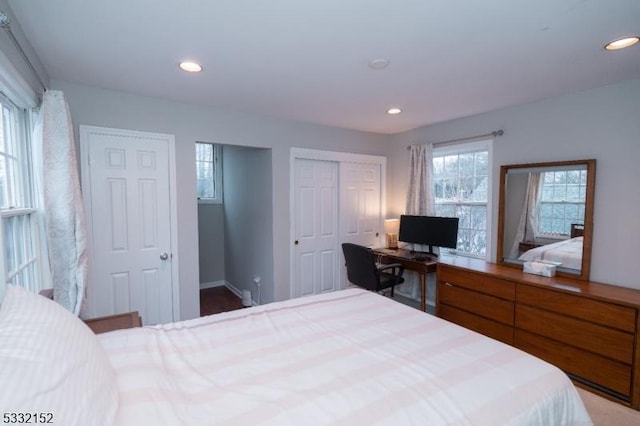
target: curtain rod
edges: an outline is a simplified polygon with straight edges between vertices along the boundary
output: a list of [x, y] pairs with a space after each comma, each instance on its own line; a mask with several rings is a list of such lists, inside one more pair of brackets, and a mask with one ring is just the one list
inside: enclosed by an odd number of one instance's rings
[[32, 73], [36, 78], [38, 82], [44, 91], [48, 90], [46, 86], [43, 82], [39, 74], [28, 57], [20, 44], [11, 30], [10, 25], [10, 21], [8, 15], [1, 11], [0, 12], [0, 27], [4, 29], [8, 35]]
[[[457, 142], [461, 142], [465, 141], [482, 139], [490, 136], [495, 137], [501, 136], [505, 133], [502, 129], [495, 131], [489, 133], [462, 138], [443, 141], [433, 143], [434, 146], [439, 145], [444, 145]], [[411, 146], [407, 146], [407, 150], [411, 150]]]

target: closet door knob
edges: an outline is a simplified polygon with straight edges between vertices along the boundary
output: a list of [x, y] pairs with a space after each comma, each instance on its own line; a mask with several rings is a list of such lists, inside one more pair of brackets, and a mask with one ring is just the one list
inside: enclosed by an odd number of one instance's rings
[[160, 259], [163, 260], [167, 260], [169, 256], [168, 253], [165, 252], [160, 255]]

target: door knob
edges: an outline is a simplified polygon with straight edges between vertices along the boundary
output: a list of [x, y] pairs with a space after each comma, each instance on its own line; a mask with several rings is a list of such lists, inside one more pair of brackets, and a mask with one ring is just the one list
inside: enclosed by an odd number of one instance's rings
[[163, 260], [167, 260], [169, 256], [168, 253], [165, 252], [160, 255], [160, 259]]

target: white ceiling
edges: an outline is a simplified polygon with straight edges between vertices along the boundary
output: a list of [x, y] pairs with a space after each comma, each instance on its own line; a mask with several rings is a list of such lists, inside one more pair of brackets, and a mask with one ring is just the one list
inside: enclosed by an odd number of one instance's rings
[[[640, 77], [640, 45], [616, 52], [604, 52], [603, 44], [620, 36], [640, 33], [640, 0], [187, 0], [120, 0], [98, 1], [76, 0], [7, 0], [51, 78], [133, 93], [332, 126], [390, 134], [438, 122]], [[203, 64], [205, 72], [190, 75], [179, 70], [176, 63], [187, 58]], [[368, 62], [377, 58], [387, 58], [391, 64], [381, 71], [368, 68]], [[393, 117], [384, 113], [391, 106], [400, 106], [404, 113]]]

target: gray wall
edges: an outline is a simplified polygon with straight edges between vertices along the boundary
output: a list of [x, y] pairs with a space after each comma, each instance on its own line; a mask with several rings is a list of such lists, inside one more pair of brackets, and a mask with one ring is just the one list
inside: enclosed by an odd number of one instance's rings
[[257, 289], [253, 284], [253, 276], [259, 276], [262, 281], [260, 303], [267, 303], [274, 300], [273, 269], [273, 218], [272, 197], [273, 189], [271, 175], [272, 153], [271, 149], [246, 148], [225, 146], [223, 150], [223, 176], [225, 196], [224, 207], [225, 212], [224, 231], [226, 236], [225, 255], [226, 281], [239, 290], [250, 290], [257, 302]]
[[[45, 86], [49, 86], [50, 80], [48, 75], [27, 39], [25, 37], [19, 23], [15, 18], [6, 0], [0, 0], [0, 10], [8, 16], [11, 30], [33, 65]], [[36, 76], [32, 73], [27, 64], [21, 56], [8, 35], [3, 30], [0, 39], [0, 49], [6, 56], [22, 77], [36, 93], [42, 93], [42, 88]]]
[[[54, 80], [51, 87], [65, 92], [76, 132], [79, 124], [164, 133], [175, 135], [177, 180], [179, 271], [181, 317], [185, 319], [199, 317], [199, 283], [197, 209], [195, 190], [195, 141], [218, 141], [227, 145], [235, 145], [271, 148], [272, 224], [273, 245], [262, 255], [273, 258], [273, 277], [263, 277], [263, 294], [272, 296], [273, 300], [289, 299], [290, 288], [289, 276], [290, 272], [289, 251], [290, 238], [289, 183], [289, 152], [291, 147], [310, 148], [375, 155], [386, 155], [389, 141], [388, 136], [275, 119], [263, 116], [227, 111], [107, 90]], [[244, 266], [250, 273], [259, 272], [261, 265], [248, 265]], [[265, 288], [268, 282], [273, 288]]]
[[224, 206], [221, 204], [198, 204], [198, 235], [199, 257], [199, 284], [206, 284], [217, 283], [225, 280], [225, 259]]
[[522, 163], [595, 158], [597, 162], [591, 280], [640, 289], [640, 282], [636, 269], [640, 227], [638, 219], [640, 208], [640, 191], [637, 187], [640, 181], [640, 79], [626, 82], [510, 108], [429, 126], [393, 136], [388, 158], [387, 205], [389, 214], [396, 216], [403, 211], [407, 182], [408, 155], [406, 145], [452, 139], [504, 129], [505, 135], [494, 140], [493, 152], [492, 249], [491, 254], [495, 257], [498, 198], [497, 188], [500, 165]]

